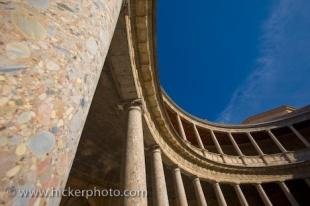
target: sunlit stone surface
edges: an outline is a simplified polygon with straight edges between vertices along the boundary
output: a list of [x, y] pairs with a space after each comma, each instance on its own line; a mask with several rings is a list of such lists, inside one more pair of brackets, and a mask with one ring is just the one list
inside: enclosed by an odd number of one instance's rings
[[13, 197], [2, 191], [11, 186], [22, 188], [36, 187], [41, 188], [61, 188], [65, 186], [67, 178], [90, 104], [109, 47], [121, 6], [122, 0], [98, 0], [94, 1], [86, 0], [82, 1], [70, 0], [65, 1], [31, 0], [0, 1], [0, 141], [0, 183], [1, 189], [0, 196], [1, 204], [7, 205], [16, 204], [44, 205], [46, 202], [50, 205], [58, 204], [60, 198], [33, 198], [25, 199], [18, 197]]

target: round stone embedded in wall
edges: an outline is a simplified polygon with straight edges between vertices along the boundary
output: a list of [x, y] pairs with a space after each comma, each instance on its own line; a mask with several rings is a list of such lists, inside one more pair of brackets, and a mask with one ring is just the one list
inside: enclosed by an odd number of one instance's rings
[[6, 139], [8, 138], [0, 136], [0, 146], [5, 146], [6, 145], [8, 140]]
[[7, 56], [11, 59], [27, 58], [29, 57], [31, 53], [29, 48], [26, 42], [14, 42], [7, 44], [6, 47]]
[[42, 25], [34, 16], [30, 16], [29, 14], [21, 13], [17, 13], [16, 11], [16, 13], [12, 15], [12, 20], [18, 29], [19, 28], [22, 33], [27, 37], [34, 39], [43, 39], [47, 34], [46, 30], [45, 29]]
[[17, 122], [20, 124], [26, 123], [31, 120], [31, 119], [34, 115], [34, 113], [30, 111], [26, 111], [28, 112], [24, 112], [20, 114], [17, 118]]
[[20, 171], [21, 167], [22, 166], [19, 165], [15, 166], [15, 167], [11, 169], [6, 172], [6, 176], [11, 177], [15, 176], [19, 171]]
[[83, 119], [83, 113], [80, 111], [79, 111], [75, 114], [74, 114], [73, 118], [72, 118], [70, 126], [70, 130], [73, 132], [79, 132], [82, 126], [83, 126], [82, 123], [81, 119]]
[[47, 0], [28, 0], [28, 3], [32, 6], [39, 9], [47, 9], [48, 7], [48, 5], [49, 1]]
[[22, 140], [22, 138], [20, 136], [16, 135], [13, 136], [9, 138], [9, 143], [12, 145], [18, 145]]
[[17, 160], [17, 156], [15, 155], [14, 151], [8, 151], [0, 150], [0, 166], [1, 164], [0, 171], [0, 177], [1, 177], [5, 176], [8, 171], [14, 167]]
[[41, 157], [52, 150], [55, 144], [55, 138], [53, 134], [49, 132], [45, 131], [40, 133], [39, 133], [33, 137], [28, 140], [28, 146], [29, 148], [36, 156]]
[[59, 65], [54, 62], [55, 61], [48, 60], [46, 64], [47, 69], [52, 71], [56, 71], [60, 69]]
[[86, 47], [89, 52], [94, 55], [96, 54], [98, 47], [98, 46], [94, 38], [92, 37], [90, 38], [86, 41]]
[[16, 155], [20, 156], [25, 154], [27, 150], [26, 145], [24, 144], [19, 145], [16, 149], [15, 154], [16, 152]]

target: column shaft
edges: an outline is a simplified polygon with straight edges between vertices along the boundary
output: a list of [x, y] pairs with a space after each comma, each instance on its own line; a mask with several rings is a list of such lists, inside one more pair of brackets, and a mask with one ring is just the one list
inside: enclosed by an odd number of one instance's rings
[[188, 206], [188, 204], [185, 191], [183, 182], [180, 170], [179, 168], [175, 168], [173, 171], [174, 180], [175, 184], [175, 189], [177, 198], [178, 206]]
[[[129, 108], [128, 121], [127, 138], [125, 162], [125, 179], [124, 190], [135, 191], [147, 191], [146, 185], [146, 181], [145, 160], [144, 151], [143, 132], [142, 121], [141, 108], [138, 106], [132, 106]], [[124, 206], [147, 206], [147, 197], [126, 197], [124, 200]]]
[[243, 164], [247, 164], [246, 163], [244, 159], [244, 155], [238, 145], [231, 133], [229, 131], [228, 135], [230, 140], [231, 141], [233, 146], [237, 153], [240, 157], [241, 161], [242, 159]]
[[238, 198], [242, 206], [248, 206], [248, 203], [240, 187], [240, 185], [236, 184], [238, 185], [234, 185], [234, 188], [236, 192]]
[[182, 122], [182, 121], [179, 115], [177, 113], [177, 119], [179, 132], [182, 138], [187, 141], [186, 135], [184, 129]]
[[287, 151], [280, 142], [277, 138], [271, 131], [272, 130], [267, 130], [268, 133], [271, 138], [275, 143], [281, 151], [281, 152], [286, 153]]
[[169, 205], [168, 196], [165, 178], [164, 170], [162, 161], [161, 152], [159, 148], [157, 147], [152, 150], [152, 154], [153, 162], [152, 160], [153, 166], [153, 198], [152, 196], [154, 205], [167, 206]]
[[228, 133], [229, 137], [230, 141], [231, 141], [234, 148], [239, 156], [244, 156], [238, 145], [234, 139], [234, 138], [230, 132]]
[[261, 184], [257, 184], [256, 187], [257, 190], [261, 198], [265, 205], [266, 206], [271, 206], [273, 205], [265, 192]]
[[[1, 139], [7, 144], [10, 137], [16, 137], [16, 142], [9, 147], [1, 145], [0, 152], [1, 158], [6, 160], [0, 165], [8, 172], [0, 173], [1, 188], [7, 188], [19, 182], [26, 185], [41, 185], [44, 190], [52, 183], [54, 188], [64, 189], [72, 165], [83, 128], [110, 45], [121, 8], [122, 0], [102, 1], [97, 5], [91, 0], [76, 1], [30, 0], [1, 1], [0, 12], [1, 19], [0, 34], [0, 115]], [[23, 198], [25, 205], [35, 202], [39, 205], [58, 205], [61, 197], [43, 197]], [[2, 204], [19, 205], [21, 198], [6, 196], [0, 199]], [[42, 160], [46, 160], [38, 178], [33, 168], [42, 168]], [[53, 165], [45, 164], [53, 160]]]
[[213, 184], [214, 189], [216, 194], [217, 199], [220, 206], [227, 206], [227, 204], [221, 189], [219, 183], [217, 183], [217, 182]]
[[258, 154], [262, 156], [265, 154], [263, 152], [255, 140], [251, 134], [247, 132], [248, 133], [246, 133], [249, 139], [254, 147], [258, 153]]
[[287, 198], [291, 204], [293, 206], [299, 206], [298, 202], [296, 200], [285, 183], [283, 182], [279, 182], [279, 185]]
[[211, 134], [211, 137], [215, 145], [217, 150], [220, 154], [224, 154], [220, 145], [213, 131], [214, 130], [210, 130]]
[[205, 198], [204, 193], [202, 189], [200, 181], [198, 177], [197, 177], [193, 179], [193, 181], [195, 192], [197, 204], [199, 206], [207, 206], [207, 203]]
[[195, 124], [193, 124], [195, 135], [200, 148], [202, 149], [206, 149], [205, 148], [201, 139], [201, 137]]
[[308, 140], [304, 138], [302, 134], [300, 134], [300, 132], [295, 129], [293, 125], [290, 125], [289, 127], [298, 138], [303, 142], [306, 147], [310, 147], [310, 143], [307, 141]]

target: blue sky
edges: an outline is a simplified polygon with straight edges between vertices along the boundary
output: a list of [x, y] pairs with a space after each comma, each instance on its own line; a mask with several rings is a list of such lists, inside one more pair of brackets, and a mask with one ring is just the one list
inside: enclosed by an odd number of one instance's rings
[[160, 80], [165, 90], [176, 103], [188, 112], [201, 118], [219, 122], [232, 123], [237, 123], [249, 116], [285, 104], [301, 107], [310, 103], [310, 0], [250, 0], [228, 1], [220, 0], [216, 1], [206, 0], [187, 1], [183, 0], [171, 0], [167, 1], [157, 0], [157, 38], [158, 62], [160, 73]]

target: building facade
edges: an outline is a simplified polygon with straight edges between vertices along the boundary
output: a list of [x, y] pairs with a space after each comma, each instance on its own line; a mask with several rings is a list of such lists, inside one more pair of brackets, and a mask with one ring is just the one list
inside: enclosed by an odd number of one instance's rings
[[[181, 109], [162, 91], [158, 79], [156, 59], [156, 49], [155, 0], [85, 0], [81, 1], [11, 0], [0, 2], [0, 86], [0, 205], [99, 205], [154, 206], [175, 205], [179, 206], [234, 205], [310, 205], [310, 112], [308, 108], [262, 123], [234, 125], [215, 124], [192, 116]], [[117, 196], [79, 195], [74, 196], [42, 194], [23, 196], [20, 191], [50, 191], [52, 187], [60, 191], [67, 189], [118, 189], [122, 191], [142, 191], [148, 194], [128, 197]]]

